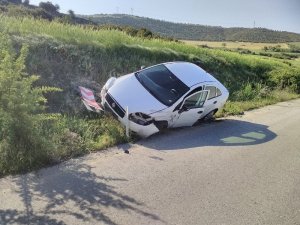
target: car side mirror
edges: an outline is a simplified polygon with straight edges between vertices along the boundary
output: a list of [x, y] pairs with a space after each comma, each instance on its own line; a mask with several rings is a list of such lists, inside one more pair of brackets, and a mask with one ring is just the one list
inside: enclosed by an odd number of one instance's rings
[[181, 113], [189, 110], [190, 109], [186, 106], [184, 105], [180, 108], [182, 109], [179, 109], [178, 113], [180, 114]]

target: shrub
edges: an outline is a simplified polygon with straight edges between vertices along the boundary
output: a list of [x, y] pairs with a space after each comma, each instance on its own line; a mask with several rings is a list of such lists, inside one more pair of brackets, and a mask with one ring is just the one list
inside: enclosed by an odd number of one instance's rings
[[263, 98], [269, 97], [271, 90], [268, 86], [264, 85], [261, 83], [253, 83], [247, 82], [246, 84], [242, 85], [242, 87], [238, 90], [235, 91], [232, 97], [233, 100], [238, 101], [248, 101], [256, 99], [257, 100]]
[[40, 78], [37, 76], [29, 76], [25, 71], [25, 61], [28, 49], [26, 46], [22, 47], [19, 53], [16, 52], [8, 36], [2, 33], [0, 36], [0, 140], [0, 176], [8, 174], [27, 171], [84, 154], [90, 151], [102, 149], [123, 142], [127, 141], [124, 130], [120, 123], [110, 117], [93, 115], [88, 118], [84, 118], [77, 116], [71, 116], [56, 114], [48, 114], [44, 113], [46, 100], [42, 94], [52, 91], [57, 91], [60, 89], [47, 87], [36, 87], [35, 82]]
[[57, 13], [60, 8], [59, 5], [54, 5], [50, 2], [48, 1], [46, 2], [41, 2], [39, 3], [39, 7], [52, 14], [53, 14]]
[[41, 124], [43, 117], [44, 104], [46, 101], [42, 94], [51, 91], [55, 91], [58, 89], [46, 87], [33, 87], [33, 83], [38, 80], [38, 76], [29, 76], [24, 72], [25, 66], [25, 60], [28, 50], [26, 46], [22, 48], [19, 55], [14, 53], [12, 45], [7, 35], [0, 33], [0, 41], [1, 45], [0, 54], [0, 175], [10, 172], [23, 171], [33, 168], [45, 163], [48, 159], [48, 150], [51, 145], [50, 136], [44, 135], [40, 135]]
[[24, 0], [23, 3], [25, 6], [29, 6], [30, 2], [29, 0]]
[[287, 67], [285, 68], [279, 68], [275, 70], [273, 70], [268, 73], [270, 82], [275, 86], [275, 85], [281, 88], [281, 89], [285, 88], [289, 88], [294, 91], [299, 93], [300, 91], [300, 69], [296, 68]]

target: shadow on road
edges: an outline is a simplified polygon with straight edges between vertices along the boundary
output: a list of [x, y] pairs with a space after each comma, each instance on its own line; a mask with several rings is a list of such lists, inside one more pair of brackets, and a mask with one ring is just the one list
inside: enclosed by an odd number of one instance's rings
[[152, 219], [154, 223], [160, 220], [158, 216], [140, 209], [144, 204], [129, 196], [118, 193], [115, 187], [109, 184], [111, 182], [128, 182], [125, 179], [99, 176], [92, 172], [92, 167], [85, 165], [72, 165], [68, 166], [60, 166], [43, 170], [37, 174], [28, 174], [15, 178], [15, 181], [20, 190], [19, 195], [23, 202], [25, 210], [19, 211], [14, 209], [0, 210], [0, 225], [16, 224], [45, 225], [54, 225], [77, 224], [83, 224], [87, 223], [92, 224], [105, 224], [114, 225], [118, 224], [103, 212], [108, 208], [114, 208], [118, 213], [118, 210], [125, 210], [129, 213]]
[[213, 122], [199, 125], [194, 127], [172, 130], [171, 130], [166, 133], [157, 135], [141, 141], [138, 144], [157, 150], [172, 150], [187, 149], [204, 146], [233, 146], [256, 145], [270, 141], [277, 136], [274, 132], [270, 131], [267, 126], [259, 124], [244, 121], [227, 119], [229, 120], [217, 120]]
[[61, 221], [59, 221], [55, 219], [52, 219], [48, 216], [34, 216], [32, 215], [29, 220], [27, 214], [21, 211], [15, 210], [0, 210], [0, 224], [3, 225], [17, 224], [24, 225], [29, 225], [33, 224], [36, 225], [64, 225], [66, 224]]

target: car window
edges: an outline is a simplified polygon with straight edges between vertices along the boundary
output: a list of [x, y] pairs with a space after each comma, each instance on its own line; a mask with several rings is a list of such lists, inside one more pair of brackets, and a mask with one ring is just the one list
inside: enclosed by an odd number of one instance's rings
[[185, 99], [183, 106], [189, 109], [194, 108], [201, 108], [205, 102], [206, 98], [208, 94], [208, 91], [200, 91], [202, 92], [198, 92]]
[[217, 97], [222, 95], [221, 91], [217, 88], [215, 89], [217, 89], [216, 94]]
[[208, 100], [213, 98], [216, 97], [216, 87], [212, 86], [206, 86], [206, 88], [205, 89], [209, 91], [209, 93]]
[[171, 106], [174, 103], [187, 92], [189, 91], [189, 87], [187, 86], [171, 72], [163, 65], [158, 65], [141, 71], [135, 74], [135, 75], [138, 80], [145, 88], [151, 94], [162, 103], [167, 106]]
[[221, 95], [221, 91], [217, 88], [214, 86], [207, 86], [206, 85], [205, 90], [208, 90], [209, 92], [208, 100], [219, 96]]
[[181, 106], [185, 99], [192, 95], [193, 94], [202, 90], [203, 90], [203, 87], [201, 86], [199, 87], [198, 87], [189, 92], [183, 100], [175, 107], [173, 111], [179, 110]]

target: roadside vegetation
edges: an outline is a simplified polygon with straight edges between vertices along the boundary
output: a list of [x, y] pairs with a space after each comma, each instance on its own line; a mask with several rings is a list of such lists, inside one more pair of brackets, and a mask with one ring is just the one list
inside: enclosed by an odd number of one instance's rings
[[[65, 24], [58, 21], [50, 21], [25, 17], [21, 18], [0, 15], [0, 115], [0, 176], [8, 174], [28, 171], [34, 169], [127, 141], [124, 131], [120, 124], [108, 115], [95, 115], [85, 112], [75, 88], [80, 85], [85, 86], [99, 92], [102, 85], [111, 75], [118, 76], [137, 70], [142, 66], [147, 66], [168, 61], [188, 61], [196, 63], [218, 78], [231, 92], [230, 98], [224, 109], [219, 112], [218, 116], [240, 114], [244, 111], [280, 101], [287, 100], [299, 97], [300, 89], [300, 66], [291, 59], [283, 59], [255, 54], [245, 54], [238, 51], [230, 51], [219, 48], [209, 48], [193, 46], [159, 38], [148, 38], [129, 35], [124, 31], [101, 29], [80, 25]], [[39, 76], [28, 76], [34, 74]]]
[[46, 86], [36, 86], [35, 84], [40, 78], [35, 75], [29, 76], [26, 71], [25, 61], [28, 55], [28, 48], [25, 44], [17, 54], [8, 35], [0, 33], [0, 141], [0, 176], [12, 173], [20, 172], [24, 172], [64, 160], [71, 157], [75, 157], [96, 149], [102, 149], [125, 141], [126, 139], [122, 128], [117, 121], [108, 116], [104, 116], [99, 119], [96, 117], [87, 119], [80, 117], [46, 112], [46, 107], [47, 100], [43, 95], [52, 92], [60, 92], [62, 89]]

